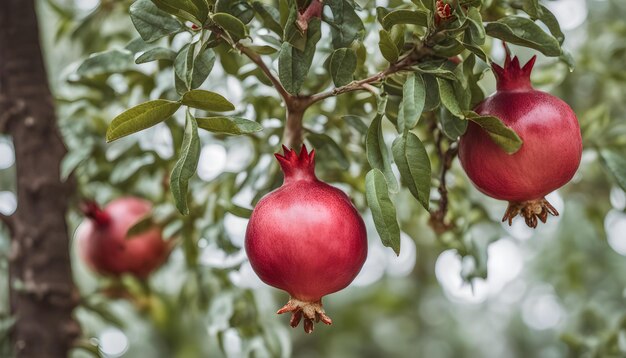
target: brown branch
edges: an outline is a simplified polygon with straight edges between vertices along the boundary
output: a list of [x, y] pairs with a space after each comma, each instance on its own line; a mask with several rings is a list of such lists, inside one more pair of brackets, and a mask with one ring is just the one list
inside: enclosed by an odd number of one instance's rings
[[451, 230], [454, 226], [452, 223], [446, 222], [445, 218], [448, 211], [448, 191], [446, 183], [446, 175], [450, 168], [454, 159], [458, 153], [458, 147], [453, 143], [449, 146], [447, 150], [443, 151], [443, 143], [444, 135], [441, 130], [436, 128], [436, 124], [434, 121], [431, 126], [431, 130], [436, 131], [435, 147], [437, 154], [440, 159], [441, 167], [440, 181], [438, 191], [440, 195], [439, 205], [437, 210], [431, 212], [430, 224], [434, 231], [438, 234]]
[[278, 78], [275, 76], [257, 53], [239, 43], [234, 44], [230, 44], [233, 46], [246, 56], [259, 67], [262, 71], [268, 78], [276, 89], [280, 95], [285, 101], [289, 101], [292, 95], [288, 93], [280, 82]]
[[392, 64], [386, 69], [376, 74], [364, 79], [353, 81], [343, 86], [335, 88], [329, 91], [312, 95], [308, 97], [309, 106], [317, 102], [321, 101], [330, 97], [337, 96], [342, 94], [359, 90], [369, 90], [368, 85], [379, 82], [396, 73], [406, 70], [417, 63], [424, 58], [432, 55], [433, 51], [427, 46], [421, 45], [414, 48], [409, 54], [398, 61]]

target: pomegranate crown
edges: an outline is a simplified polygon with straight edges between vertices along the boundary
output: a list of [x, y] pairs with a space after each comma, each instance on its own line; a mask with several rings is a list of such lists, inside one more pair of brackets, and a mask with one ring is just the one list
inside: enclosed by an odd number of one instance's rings
[[110, 216], [101, 209], [95, 201], [91, 200], [86, 200], [80, 204], [80, 209], [85, 216], [94, 221], [97, 225], [102, 226], [107, 225], [110, 221]]
[[280, 165], [285, 177], [285, 182], [293, 180], [315, 179], [315, 160], [314, 162], [315, 153], [314, 149], [308, 152], [306, 147], [303, 143], [299, 156], [294, 149], [290, 149], [283, 145], [284, 154], [274, 153]]
[[510, 53], [507, 49], [504, 66], [502, 67], [492, 62], [492, 69], [496, 77], [497, 83], [497, 90], [510, 90], [527, 89], [532, 88], [530, 78], [531, 73], [536, 59], [536, 55], [534, 56], [521, 68], [519, 60], [516, 56], [511, 59]]

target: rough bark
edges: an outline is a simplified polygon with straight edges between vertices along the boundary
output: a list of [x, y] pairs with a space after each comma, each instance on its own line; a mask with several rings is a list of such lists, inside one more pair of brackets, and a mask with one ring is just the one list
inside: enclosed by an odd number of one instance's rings
[[16, 161], [18, 209], [10, 218], [12, 249], [10, 256], [10, 287], [11, 309], [17, 320], [11, 333], [15, 357], [65, 357], [81, 330], [72, 315], [78, 300], [71, 272], [69, 250], [69, 240], [65, 217], [69, 195], [72, 191], [71, 184], [60, 182], [59, 165], [66, 151], [58, 131], [53, 99], [48, 84], [39, 38], [39, 33], [34, 0], [1, 0], [0, 5], [0, 117], [0, 130], [10, 135], [14, 142]]

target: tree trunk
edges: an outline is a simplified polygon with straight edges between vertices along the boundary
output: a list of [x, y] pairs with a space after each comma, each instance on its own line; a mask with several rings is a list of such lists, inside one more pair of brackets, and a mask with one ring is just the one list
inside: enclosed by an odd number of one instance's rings
[[12, 241], [9, 269], [11, 309], [17, 320], [11, 332], [14, 353], [16, 357], [65, 357], [81, 330], [71, 314], [79, 300], [71, 272], [68, 233], [65, 218], [69, 197], [72, 192], [71, 184], [61, 182], [59, 171], [60, 163], [66, 151], [58, 131], [53, 100], [48, 86], [46, 72], [41, 50], [34, 0], [0, 0], [0, 131], [11, 135], [14, 143], [16, 160], [18, 206], [16, 212], [6, 220], [11, 231]]

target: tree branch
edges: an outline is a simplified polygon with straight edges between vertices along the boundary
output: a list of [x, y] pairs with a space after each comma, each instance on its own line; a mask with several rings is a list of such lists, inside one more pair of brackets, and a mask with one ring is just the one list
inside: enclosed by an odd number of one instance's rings
[[423, 46], [417, 47], [405, 57], [390, 65], [390, 67], [376, 74], [364, 79], [353, 81], [343, 86], [335, 88], [329, 91], [311, 95], [308, 99], [308, 104], [309, 106], [317, 102], [321, 101], [330, 97], [337, 96], [341, 94], [361, 90], [366, 90], [371, 91], [369, 85], [379, 82], [394, 74], [407, 69], [416, 64], [425, 57], [432, 55], [432, 51], [429, 47]]
[[276, 89], [282, 98], [287, 102], [292, 98], [292, 95], [288, 93], [280, 82], [278, 78], [274, 75], [259, 55], [250, 49], [238, 43], [234, 44], [230, 44], [233, 46], [246, 56], [259, 67], [262, 71], [268, 78]]
[[431, 211], [430, 225], [436, 233], [440, 234], [453, 228], [453, 224], [446, 222], [445, 218], [448, 210], [448, 191], [446, 183], [446, 174], [451, 167], [452, 163], [458, 152], [458, 147], [453, 144], [445, 151], [443, 149], [443, 143], [444, 135], [441, 130], [437, 129], [436, 121], [431, 126], [431, 131], [436, 131], [435, 148], [441, 163], [441, 168], [440, 181], [438, 191], [440, 195], [439, 206], [436, 211]]

